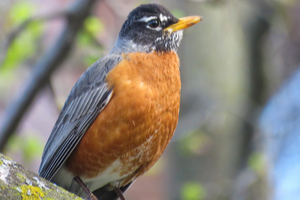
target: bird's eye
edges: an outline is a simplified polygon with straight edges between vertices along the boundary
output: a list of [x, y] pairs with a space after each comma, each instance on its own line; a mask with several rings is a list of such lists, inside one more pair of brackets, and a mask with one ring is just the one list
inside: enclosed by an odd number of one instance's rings
[[152, 28], [156, 28], [160, 26], [160, 21], [156, 19], [154, 20], [149, 21], [147, 25]]

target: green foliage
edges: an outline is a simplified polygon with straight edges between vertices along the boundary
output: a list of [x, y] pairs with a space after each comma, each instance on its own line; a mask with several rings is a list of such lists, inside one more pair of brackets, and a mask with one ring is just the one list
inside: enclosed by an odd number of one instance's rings
[[82, 47], [89, 46], [93, 45], [94, 38], [104, 29], [104, 26], [100, 19], [99, 19], [95, 17], [88, 17], [84, 22], [84, 26], [82, 31], [80, 31], [77, 38], [79, 46]]
[[181, 199], [186, 200], [200, 200], [204, 199], [205, 195], [205, 190], [201, 184], [196, 182], [188, 182], [184, 184], [181, 189]]
[[40, 139], [35, 136], [33, 136], [27, 135], [25, 139], [23, 136], [18, 136], [14, 135], [12, 136], [11, 136], [8, 142], [7, 148], [12, 152], [14, 153], [21, 152], [24, 159], [29, 162], [36, 157], [40, 157], [43, 150], [43, 146], [40, 142]]
[[263, 154], [259, 152], [254, 152], [250, 157], [248, 161], [248, 166], [253, 170], [259, 174], [262, 174], [265, 168], [264, 169], [265, 163], [265, 162]]
[[189, 136], [187, 136], [180, 141], [179, 146], [182, 153], [186, 155], [200, 155], [204, 153], [207, 148], [211, 143], [211, 139], [208, 135], [203, 132], [199, 131], [197, 131], [195, 132], [190, 134], [186, 134]]
[[89, 34], [85, 31], [80, 31], [77, 36], [77, 40], [79, 47], [83, 47], [92, 45], [93, 39], [90, 34]]
[[85, 21], [84, 24], [84, 28], [90, 33], [94, 36], [95, 36], [101, 32], [102, 30], [103, 32], [104, 26], [101, 20], [98, 18], [91, 16], [92, 17], [88, 17]]
[[13, 26], [20, 23], [27, 19], [27, 18], [31, 16], [35, 9], [35, 7], [31, 4], [29, 2], [23, 1], [19, 1], [15, 2], [10, 12], [9, 18]]
[[[36, 42], [40, 36], [42, 32], [42, 26], [40, 22], [33, 22], [27, 26], [26, 29], [21, 32], [12, 43], [8, 49], [6, 57], [1, 67], [1, 70], [9, 70], [17, 67], [20, 63], [24, 61], [29, 57], [35, 54], [37, 49]], [[11, 11], [9, 16], [9, 20], [13, 28], [19, 25], [31, 16], [35, 8], [34, 6], [28, 3], [24, 2], [16, 2], [13, 7]]]
[[25, 159], [27, 160], [31, 160], [33, 157], [40, 156], [40, 154], [43, 150], [43, 147], [40, 142], [36, 137], [28, 136], [25, 141], [24, 143], [25, 143], [23, 147], [24, 148], [23, 153]]
[[99, 59], [99, 55], [87, 55], [84, 60], [86, 65], [90, 66], [91, 65]]
[[77, 38], [78, 46], [81, 48], [88, 48], [89, 50], [93, 49], [95, 51], [90, 52], [86, 55], [85, 56], [84, 60], [86, 65], [89, 66], [99, 59], [99, 53], [98, 49], [102, 51], [102, 48], [98, 46], [95, 45], [97, 36], [98, 35], [103, 31], [104, 27], [103, 22], [98, 18], [92, 16], [90, 17], [89, 17], [85, 20], [83, 29], [78, 33]]
[[24, 60], [35, 52], [35, 46], [33, 41], [34, 39], [31, 33], [27, 31], [25, 31], [12, 43], [7, 52], [6, 58], [3, 64], [3, 70], [14, 68], [22, 61], [24, 61]]

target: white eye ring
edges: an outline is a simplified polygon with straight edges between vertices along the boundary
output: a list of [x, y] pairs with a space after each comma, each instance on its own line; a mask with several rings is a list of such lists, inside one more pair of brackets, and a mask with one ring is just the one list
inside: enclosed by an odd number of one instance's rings
[[162, 27], [160, 25], [156, 27], [155, 28], [148, 25], [146, 27], [152, 30], [159, 31], [163, 30], [162, 29]]
[[[163, 30], [162, 29], [160, 20], [155, 16], [152, 16], [148, 17], [144, 17], [138, 20], [138, 21], [147, 23], [146, 27], [152, 30], [159, 31]], [[149, 24], [149, 22], [153, 21], [155, 20], [159, 22], [159, 26], [155, 27], [151, 27]]]

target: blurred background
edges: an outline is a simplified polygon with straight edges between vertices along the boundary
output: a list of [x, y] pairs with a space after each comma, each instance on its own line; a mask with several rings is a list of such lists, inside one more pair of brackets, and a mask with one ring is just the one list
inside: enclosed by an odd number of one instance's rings
[[[300, 1], [294, 0], [163, 0], [159, 1], [123, 0], [95, 0], [90, 15], [79, 19], [84, 20], [81, 29], [72, 30], [75, 37], [63, 37], [69, 22], [64, 14], [65, 10], [75, 5], [78, 0], [0, 0], [0, 151], [31, 170], [37, 173], [44, 146], [66, 98], [79, 76], [95, 61], [108, 53], [113, 46], [121, 26], [132, 9], [143, 3], [159, 3], [165, 6], [177, 17], [192, 15], [203, 15], [203, 21], [185, 32], [179, 51], [181, 61], [182, 97], [179, 123], [175, 135], [162, 157], [152, 169], [136, 181], [126, 193], [127, 199], [162, 200], [236, 200], [299, 199], [300, 193], [300, 70], [296, 71], [300, 64]], [[44, 67], [51, 65], [51, 70], [46, 71]], [[65, 47], [65, 40], [69, 40], [69, 46]], [[35, 86], [34, 92], [29, 90]]]

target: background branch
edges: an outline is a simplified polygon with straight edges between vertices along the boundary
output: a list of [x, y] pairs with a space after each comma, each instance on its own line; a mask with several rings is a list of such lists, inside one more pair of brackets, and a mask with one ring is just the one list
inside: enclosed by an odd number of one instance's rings
[[4, 113], [2, 126], [0, 128], [0, 151], [2, 151], [9, 137], [16, 129], [20, 121], [34, 99], [36, 95], [45, 84], [48, 83], [50, 77], [53, 71], [65, 60], [67, 56], [70, 52], [72, 48], [76, 35], [81, 28], [86, 17], [89, 16], [91, 10], [93, 6], [98, 0], [77, 0], [68, 10], [68, 16], [67, 21], [65, 26], [56, 40], [53, 46], [49, 48], [39, 60], [34, 67], [34, 71], [21, 91], [11, 102], [7, 108]]

